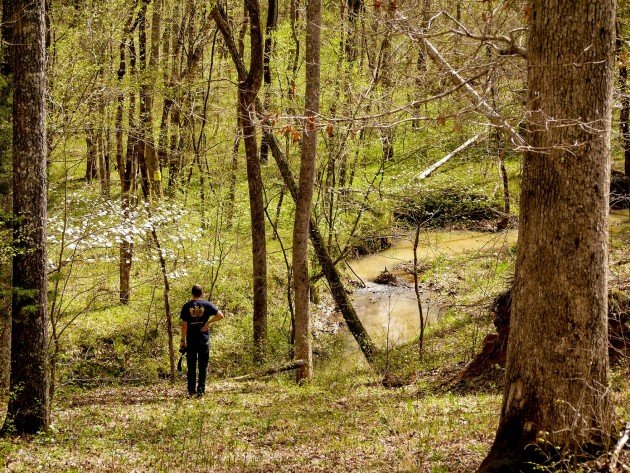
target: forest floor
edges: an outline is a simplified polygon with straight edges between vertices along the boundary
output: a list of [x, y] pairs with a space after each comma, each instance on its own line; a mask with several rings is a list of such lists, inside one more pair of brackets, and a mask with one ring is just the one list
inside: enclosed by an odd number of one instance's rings
[[[330, 371], [310, 385], [296, 386], [288, 374], [264, 381], [212, 381], [205, 397], [198, 399], [185, 397], [185, 383], [181, 379], [176, 385], [162, 384], [140, 387], [114, 387], [64, 392], [55, 405], [52, 430], [34, 437], [0, 439], [0, 465], [6, 471], [99, 471], [118, 472], [141, 471], [327, 471], [406, 471], [459, 472], [474, 471], [491, 444], [497, 423], [501, 399], [499, 392], [455, 393], [434, 388], [445, 373], [427, 374], [415, 383], [398, 389], [385, 389], [366, 372], [360, 377], [334, 377]], [[616, 404], [621, 407], [630, 388], [627, 380], [617, 378]]]
[[479, 464], [493, 437], [500, 400], [499, 394], [454, 395], [449, 393], [429, 394], [418, 385], [397, 389], [386, 389], [365, 377], [363, 381], [343, 382], [320, 380], [309, 386], [297, 387], [287, 378], [261, 382], [241, 382], [219, 381], [211, 383], [204, 399], [186, 399], [184, 381], [174, 386], [104, 388], [64, 395], [55, 408], [51, 432], [31, 438], [0, 439], [0, 462], [6, 471], [334, 471], [471, 471]]

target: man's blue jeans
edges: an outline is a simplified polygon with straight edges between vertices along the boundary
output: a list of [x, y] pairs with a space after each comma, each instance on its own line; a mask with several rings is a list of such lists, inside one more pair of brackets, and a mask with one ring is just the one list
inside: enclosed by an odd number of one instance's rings
[[[189, 395], [202, 394], [205, 392], [205, 386], [207, 369], [209, 360], [209, 341], [204, 343], [200, 342], [192, 343], [187, 345], [186, 357], [188, 369], [187, 374], [187, 385]], [[197, 366], [198, 368], [198, 379], [197, 376]]]

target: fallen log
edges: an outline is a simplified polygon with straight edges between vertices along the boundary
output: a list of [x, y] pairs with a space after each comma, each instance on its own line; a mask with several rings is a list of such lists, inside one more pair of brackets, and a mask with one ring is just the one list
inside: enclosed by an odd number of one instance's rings
[[418, 175], [416, 176], [415, 180], [420, 180], [424, 179], [428, 177], [436, 170], [451, 159], [453, 157], [463, 151], [469, 147], [481, 138], [482, 134], [479, 134], [474, 136], [461, 145], [457, 148], [432, 165], [427, 168]]
[[279, 366], [271, 368], [261, 372], [252, 373], [232, 378], [230, 379], [233, 381], [244, 381], [257, 379], [268, 376], [283, 372], [292, 370], [297, 369], [305, 365], [305, 361], [301, 360], [295, 360]]

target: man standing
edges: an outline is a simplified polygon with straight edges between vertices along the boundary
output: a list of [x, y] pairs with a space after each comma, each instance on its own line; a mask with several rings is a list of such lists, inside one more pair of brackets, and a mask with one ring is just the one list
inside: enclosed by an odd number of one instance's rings
[[[187, 366], [188, 364], [187, 380], [188, 394], [191, 396], [196, 395], [200, 397], [204, 395], [207, 368], [209, 359], [209, 326], [221, 320], [224, 316], [214, 304], [201, 298], [203, 294], [203, 290], [201, 286], [195, 284], [192, 288], [193, 299], [184, 304], [181, 310], [180, 318], [182, 322], [181, 329], [181, 336], [180, 351], [186, 350]], [[197, 380], [197, 364], [200, 373]]]

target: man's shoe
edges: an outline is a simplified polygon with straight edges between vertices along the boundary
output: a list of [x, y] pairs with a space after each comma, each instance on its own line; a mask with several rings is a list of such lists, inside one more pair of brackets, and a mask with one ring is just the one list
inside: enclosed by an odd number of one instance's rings
[[203, 397], [205, 393], [203, 392], [205, 391], [199, 391], [196, 393], [196, 397], [200, 398]]

